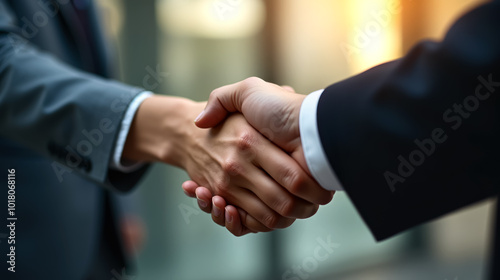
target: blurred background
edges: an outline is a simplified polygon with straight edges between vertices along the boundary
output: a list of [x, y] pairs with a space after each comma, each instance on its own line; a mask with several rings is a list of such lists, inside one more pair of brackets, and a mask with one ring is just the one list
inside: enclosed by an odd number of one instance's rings
[[[476, 0], [233, 0], [100, 0], [102, 15], [117, 51], [122, 80], [158, 93], [188, 97], [197, 100], [206, 100], [212, 89], [255, 75], [275, 83], [291, 85], [299, 92], [306, 94], [404, 54], [418, 41], [424, 39], [441, 39], [448, 27], [462, 14], [482, 2]], [[483, 279], [487, 263], [492, 201], [486, 201], [399, 235], [382, 243], [376, 243], [344, 193], [337, 193], [332, 203], [321, 208], [312, 219], [298, 221], [286, 230], [237, 238], [212, 222], [210, 216], [198, 210], [195, 200], [184, 196], [180, 183], [189, 178], [183, 171], [163, 165], [156, 165], [137, 189], [128, 197], [139, 202], [140, 212], [147, 229], [147, 240], [137, 257], [138, 268], [134, 279], [216, 280], [275, 279], [399, 279]]]

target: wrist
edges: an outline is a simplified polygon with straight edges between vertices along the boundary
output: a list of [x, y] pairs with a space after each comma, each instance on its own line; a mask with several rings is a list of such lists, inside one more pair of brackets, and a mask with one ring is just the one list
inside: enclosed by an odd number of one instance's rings
[[295, 161], [300, 165], [309, 176], [312, 176], [311, 172], [308, 166], [302, 145], [301, 137], [300, 132], [300, 115], [303, 103], [307, 95], [297, 94], [292, 103], [291, 107], [292, 109], [292, 123], [297, 124], [294, 128], [294, 135], [298, 136], [291, 142], [293, 143], [292, 147], [292, 151], [290, 154]]
[[301, 106], [306, 96], [301, 94], [297, 93], [291, 101], [290, 106], [290, 116], [288, 122], [293, 125], [291, 129], [293, 137], [290, 141], [287, 150], [294, 152], [298, 150], [302, 151], [302, 145], [300, 135], [300, 118]]
[[195, 102], [184, 98], [154, 95], [143, 102], [138, 109], [131, 126], [125, 145], [122, 157], [129, 160], [149, 162], [162, 162], [180, 167], [184, 165], [188, 147], [187, 143], [195, 127], [192, 121], [201, 110], [203, 110], [204, 104]]

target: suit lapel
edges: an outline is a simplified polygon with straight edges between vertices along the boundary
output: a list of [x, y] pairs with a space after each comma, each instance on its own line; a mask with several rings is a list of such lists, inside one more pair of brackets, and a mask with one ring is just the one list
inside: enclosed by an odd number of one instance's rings
[[78, 16], [73, 5], [69, 0], [67, 4], [59, 4], [61, 16], [67, 27], [72, 37], [76, 44], [77, 49], [81, 56], [83, 65], [85, 70], [89, 71], [94, 72], [98, 71], [97, 62], [98, 58], [93, 55], [91, 48], [95, 48], [88, 39], [84, 27], [79, 20]]

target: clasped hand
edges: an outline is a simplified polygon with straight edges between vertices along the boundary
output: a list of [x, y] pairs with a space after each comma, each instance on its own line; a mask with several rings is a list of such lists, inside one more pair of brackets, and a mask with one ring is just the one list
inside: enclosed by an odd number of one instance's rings
[[[310, 175], [305, 160], [300, 139], [299, 124], [300, 106], [305, 96], [295, 93], [291, 88], [278, 86], [256, 78], [250, 78], [241, 82], [214, 90], [211, 94], [205, 109], [194, 121], [199, 128], [211, 128], [207, 141], [221, 142], [214, 154], [221, 153], [227, 156], [219, 161], [223, 169], [218, 172], [207, 167], [204, 177], [197, 176], [187, 168], [192, 180], [184, 183], [182, 187], [188, 196], [197, 197], [201, 209], [211, 214], [215, 223], [225, 227], [234, 235], [239, 236], [252, 232], [261, 232], [290, 226], [296, 218], [306, 218], [314, 215], [320, 204], [325, 204], [331, 201], [334, 193], [324, 189], [315, 182]], [[222, 135], [234, 135], [232, 139]], [[211, 181], [204, 178], [212, 178]]]

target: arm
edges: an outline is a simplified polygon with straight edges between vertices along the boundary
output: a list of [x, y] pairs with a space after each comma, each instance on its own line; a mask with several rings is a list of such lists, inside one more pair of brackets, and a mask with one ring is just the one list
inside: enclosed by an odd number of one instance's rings
[[[54, 159], [54, 175], [63, 179], [65, 172], [76, 172], [109, 188], [126, 191], [133, 187], [145, 169], [127, 175], [109, 168], [120, 126], [126, 110], [133, 99], [144, 90], [105, 79], [80, 71], [66, 65], [50, 55], [40, 51], [17, 35], [18, 30], [11, 20], [5, 6], [0, 8], [0, 135], [24, 145], [43, 155]], [[147, 162], [163, 162], [185, 168], [192, 178], [211, 187], [214, 193], [220, 193], [232, 198], [230, 202], [241, 207], [251, 214], [249, 224], [262, 231], [290, 225], [296, 217], [308, 217], [316, 211], [317, 206], [292, 195], [281, 186], [301, 188], [316, 184], [300, 168], [289, 164], [289, 157], [264, 139], [240, 118], [235, 117], [225, 125], [210, 131], [201, 131], [191, 121], [204, 105], [180, 98], [155, 95], [142, 102], [136, 114], [126, 142], [123, 155], [125, 159]], [[255, 157], [251, 162], [248, 157]], [[269, 192], [275, 195], [264, 195]], [[265, 157], [272, 155], [271, 159]]]
[[[229, 112], [239, 111], [244, 113], [247, 120], [265, 136], [281, 147], [287, 153], [309, 174], [309, 170], [304, 155], [301, 142], [298, 124], [300, 105], [306, 96], [295, 93], [290, 87], [282, 87], [265, 82], [257, 78], [250, 78], [244, 81], [217, 89], [211, 94], [207, 108], [197, 117], [196, 124], [202, 127], [209, 127], [215, 125], [226, 117]], [[244, 222], [240, 223], [243, 217], [247, 216], [246, 212], [231, 205], [226, 206], [225, 197], [217, 195], [212, 199], [212, 193], [204, 188], [200, 188], [193, 180], [182, 184], [187, 196], [196, 197], [205, 203], [199, 207], [206, 212], [212, 212], [212, 219], [218, 224], [227, 228], [232, 233], [238, 236], [240, 232], [246, 232], [247, 226]], [[314, 184], [308, 187], [288, 189], [292, 193], [309, 201], [322, 201], [318, 203], [330, 202], [335, 192], [317, 189]], [[214, 214], [214, 209], [221, 210], [227, 214], [218, 217]], [[231, 222], [226, 221], [225, 217], [230, 218]]]
[[331, 197], [321, 196], [308, 201], [298, 197], [287, 189], [322, 189], [302, 169], [299, 165], [284, 152], [265, 138], [248, 124], [241, 115], [230, 116], [224, 123], [210, 130], [199, 130], [192, 121], [205, 105], [181, 98], [154, 95], [142, 103], [137, 112], [126, 143], [123, 156], [129, 160], [151, 162], [163, 162], [185, 169], [193, 180], [210, 188], [211, 192], [225, 197], [230, 203], [243, 209], [250, 214], [246, 217], [249, 228], [260, 231], [289, 226], [293, 220], [282, 217], [305, 218], [315, 214], [319, 203], [327, 203]]
[[[376, 238], [380, 240], [459, 208], [497, 194], [500, 179], [498, 175], [498, 143], [500, 139], [498, 107], [498, 98], [493, 94], [500, 89], [500, 37], [496, 36], [499, 25], [500, 1], [494, 1], [467, 14], [452, 27], [442, 42], [423, 42], [401, 59], [371, 69], [364, 73], [328, 87], [319, 99], [316, 118], [321, 143], [330, 164], [353, 202]], [[267, 99], [282, 100], [280, 104], [273, 107], [284, 109], [283, 127], [298, 125], [300, 102], [295, 102], [296, 96], [285, 97], [284, 92], [275, 86], [256, 79], [251, 79], [213, 92], [204, 114], [197, 124], [203, 127], [210, 126], [222, 119], [227, 111], [241, 111], [253, 126], [260, 130], [274, 117], [268, 110], [273, 111], [272, 107], [266, 107]], [[284, 139], [297, 139], [297, 133], [282, 129]], [[254, 114], [259, 106], [263, 108], [258, 115]], [[274, 141], [283, 148], [284, 142]]]
[[402, 59], [382, 65], [352, 78], [327, 88], [319, 100], [317, 119], [319, 135], [329, 161], [359, 212], [378, 240], [384, 239], [414, 226], [499, 193], [499, 179], [497, 169], [498, 142], [500, 137], [497, 93], [500, 79], [500, 37], [495, 35], [500, 25], [500, 1], [494, 1], [467, 14], [455, 23], [442, 42], [422, 42]]
[[[75, 172], [114, 189], [126, 190], [132, 187], [144, 170], [128, 175], [116, 172], [108, 172], [111, 154], [124, 112], [131, 100], [143, 90], [82, 72], [66, 65], [50, 55], [40, 51], [15, 33], [17, 28], [4, 22], [9, 16], [5, 9], [0, 9], [0, 80], [0, 135], [23, 145], [43, 155], [54, 159], [53, 165], [54, 175], [62, 182], [66, 173]], [[122, 184], [116, 184], [117, 180], [113, 180], [113, 176], [120, 174], [129, 180], [120, 180]]]

